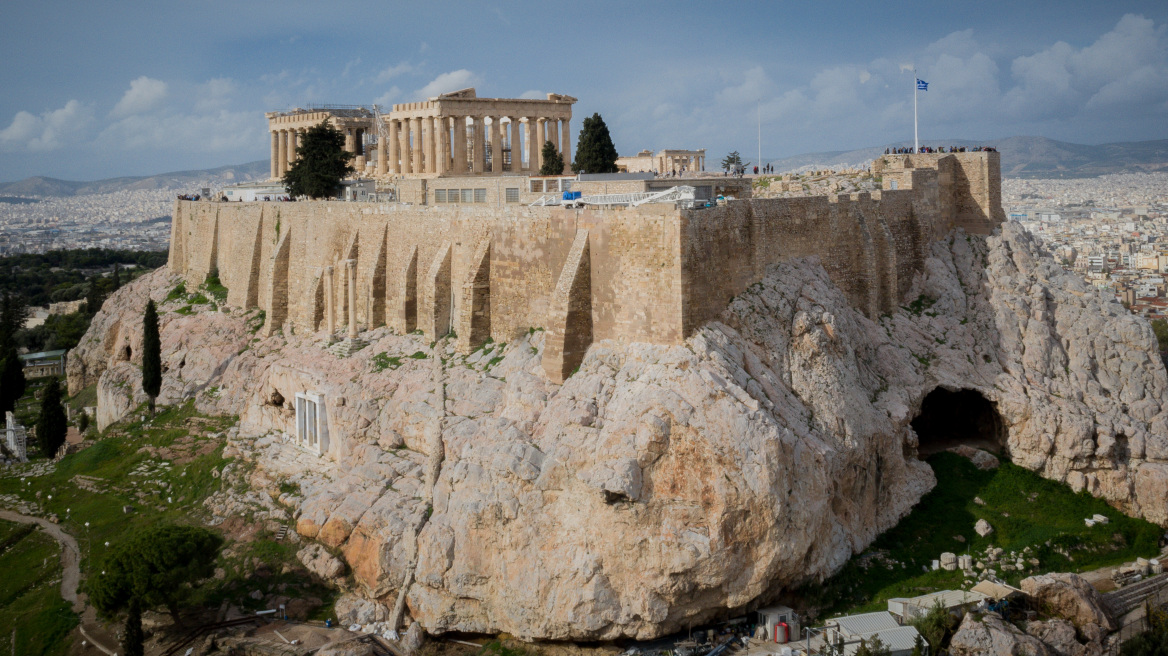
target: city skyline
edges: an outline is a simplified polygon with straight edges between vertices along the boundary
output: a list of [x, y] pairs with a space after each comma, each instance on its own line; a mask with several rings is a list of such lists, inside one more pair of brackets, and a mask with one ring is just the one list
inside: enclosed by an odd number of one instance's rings
[[802, 6], [785, 4], [698, 6], [593, 4], [490, 5], [485, 3], [390, 7], [348, 3], [326, 11], [307, 4], [209, 4], [168, 6], [39, 4], [14, 8], [1, 30], [0, 51], [11, 65], [0, 73], [0, 82], [8, 91], [0, 101], [0, 181], [42, 175], [80, 180], [201, 168], [263, 159], [269, 147], [263, 112], [317, 103], [403, 103], [474, 85], [482, 97], [531, 97], [554, 91], [577, 96], [576, 121], [597, 111], [605, 117], [621, 155], [647, 148], [707, 148], [713, 162], [735, 148], [754, 160], [761, 117], [763, 154], [769, 157], [878, 145], [912, 138], [912, 65], [931, 86], [920, 94], [921, 139], [989, 139], [1026, 134], [1084, 144], [1164, 138], [1163, 117], [1168, 111], [1168, 8], [1152, 2], [1020, 7], [992, 3], [973, 9], [914, 4], [890, 12], [884, 7], [850, 4]]

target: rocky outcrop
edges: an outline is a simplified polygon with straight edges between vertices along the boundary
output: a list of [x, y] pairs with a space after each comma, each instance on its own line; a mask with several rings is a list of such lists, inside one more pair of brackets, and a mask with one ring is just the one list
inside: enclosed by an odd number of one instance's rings
[[321, 544], [311, 544], [297, 552], [297, 557], [307, 570], [322, 579], [327, 580], [334, 579], [344, 574], [345, 568], [344, 563], [329, 553]]
[[[980, 393], [1000, 414], [1002, 449], [1016, 462], [1162, 524], [1168, 524], [1168, 437], [1163, 410], [1168, 381], [1149, 325], [1060, 269], [1028, 234], [1008, 223], [1000, 236], [983, 239], [957, 234], [933, 246], [906, 308], [873, 322], [852, 308], [815, 259], [782, 262], [682, 344], [669, 346], [596, 342], [564, 385], [551, 384], [540, 366], [545, 334], [538, 331], [462, 356], [448, 339], [432, 344], [380, 328], [361, 335], [370, 345], [345, 359], [329, 354], [320, 335], [279, 335], [253, 342], [245, 312], [203, 313], [163, 321], [164, 349], [201, 344], [212, 376], [185, 379], [172, 367], [163, 377], [175, 398], [193, 396], [204, 411], [239, 415], [241, 435], [254, 436], [252, 485], [297, 508], [298, 533], [341, 551], [364, 595], [385, 610], [405, 583], [409, 615], [430, 632], [506, 632], [524, 638], [592, 640], [657, 636], [768, 600], [784, 588], [828, 576], [903, 516], [935, 482], [930, 468], [917, 459], [918, 437], [909, 424], [936, 387]], [[323, 458], [295, 446], [294, 397], [305, 390], [322, 395], [329, 441]], [[119, 376], [95, 347], [78, 369], [84, 377], [108, 368], [105, 402], [115, 405]], [[131, 311], [118, 293], [104, 312]], [[299, 493], [279, 492], [293, 482]]]
[[1102, 595], [1084, 579], [1074, 573], [1052, 573], [1025, 578], [1021, 582], [1021, 589], [1035, 601], [1045, 614], [1064, 619], [1079, 627], [1083, 627], [1093, 624], [1108, 631], [1115, 631], [1116, 625], [1106, 610]]
[[1004, 621], [995, 613], [986, 614], [979, 619], [972, 613], [966, 615], [950, 642], [949, 653], [954, 656], [1066, 656], [1039, 639], [1022, 631], [1012, 624]]

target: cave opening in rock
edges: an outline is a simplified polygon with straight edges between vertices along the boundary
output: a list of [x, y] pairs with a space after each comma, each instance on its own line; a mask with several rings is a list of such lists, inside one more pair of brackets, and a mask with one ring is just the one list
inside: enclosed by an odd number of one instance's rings
[[997, 453], [1003, 449], [1005, 442], [1004, 425], [995, 405], [977, 391], [968, 389], [953, 391], [938, 387], [929, 393], [923, 401], [919, 414], [912, 420], [911, 425], [919, 439], [918, 455], [923, 457], [960, 445], [967, 445]]

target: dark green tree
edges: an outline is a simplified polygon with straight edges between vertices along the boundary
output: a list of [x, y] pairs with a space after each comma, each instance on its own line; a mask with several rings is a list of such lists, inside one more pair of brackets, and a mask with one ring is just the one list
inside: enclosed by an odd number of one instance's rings
[[546, 141], [542, 150], [542, 155], [543, 163], [540, 168], [540, 175], [550, 176], [551, 175], [562, 175], [564, 167], [563, 158], [552, 141]]
[[115, 262], [111, 277], [112, 281], [112, 290], [114, 291], [118, 290], [121, 286], [121, 282], [119, 265]]
[[853, 656], [890, 656], [891, 652], [890, 648], [884, 645], [877, 635], [867, 639], [861, 640], [860, 645]]
[[111, 281], [100, 276], [92, 276], [89, 280], [89, 288], [86, 295], [86, 300], [87, 310], [90, 315], [95, 315], [101, 308], [110, 290]]
[[141, 619], [141, 612], [137, 601], [130, 601], [122, 639], [122, 656], [144, 656], [144, 636]]
[[82, 433], [85, 433], [89, 426], [90, 422], [89, 415], [85, 411], [81, 411], [78, 418], [77, 423], [78, 430]]
[[153, 300], [148, 300], [143, 320], [143, 349], [142, 372], [142, 390], [149, 398], [150, 413], [153, 414], [155, 409], [155, 400], [160, 392], [162, 368], [161, 364], [160, 339], [157, 313]]
[[3, 359], [0, 363], [0, 401], [0, 418], [6, 411], [14, 411], [16, 403], [24, 393], [26, 387], [23, 369], [23, 364], [18, 355], [13, 342], [8, 340]]
[[105, 616], [113, 616], [137, 602], [142, 610], [164, 608], [176, 623], [180, 623], [179, 611], [191, 598], [199, 583], [213, 575], [214, 569], [223, 540], [221, 536], [202, 527], [162, 524], [149, 527], [113, 545], [101, 568], [86, 582], [91, 602]]
[[613, 173], [618, 171], [616, 164], [618, 154], [606, 125], [599, 113], [594, 113], [592, 117], [585, 118], [578, 139], [576, 157], [572, 165], [572, 171], [579, 173]]
[[930, 646], [932, 652], [936, 653], [951, 634], [955, 628], [957, 623], [956, 618], [938, 603], [929, 610], [926, 615], [912, 622], [912, 624], [924, 638]]
[[9, 344], [23, 327], [30, 311], [25, 300], [21, 295], [10, 292], [4, 292], [0, 299], [0, 344]]
[[61, 397], [61, 392], [58, 379], [53, 376], [43, 387], [39, 414], [36, 427], [36, 435], [42, 454], [50, 458], [54, 457], [60, 448], [65, 442], [67, 430], [67, 420]]
[[721, 162], [723, 170], [728, 171], [732, 171], [742, 166], [742, 160], [738, 151], [732, 151]]
[[926, 652], [924, 641], [919, 633], [915, 636], [913, 648], [909, 656], [925, 656], [925, 650]]
[[305, 196], [312, 198], [325, 198], [334, 196], [341, 181], [347, 176], [356, 172], [350, 162], [355, 156], [344, 149], [345, 135], [325, 120], [307, 131], [296, 150], [297, 158], [282, 179], [292, 197]]

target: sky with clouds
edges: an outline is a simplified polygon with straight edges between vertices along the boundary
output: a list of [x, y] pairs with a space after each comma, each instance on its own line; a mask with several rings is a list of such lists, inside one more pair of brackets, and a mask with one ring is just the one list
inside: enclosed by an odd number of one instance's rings
[[356, 104], [410, 102], [473, 85], [483, 97], [538, 97], [550, 91], [576, 96], [573, 133], [596, 111], [604, 117], [622, 155], [646, 148], [707, 148], [712, 162], [734, 148], [750, 156], [758, 151], [759, 123], [764, 158], [878, 145], [912, 138], [912, 66], [931, 86], [920, 97], [921, 139], [981, 139], [1033, 134], [1081, 144], [1168, 138], [1168, 2], [842, 2], [410, 2], [187, 2], [45, 1], [5, 5], [0, 35], [0, 181], [40, 175], [82, 180], [237, 164], [268, 157], [269, 141], [263, 112], [316, 103]]

